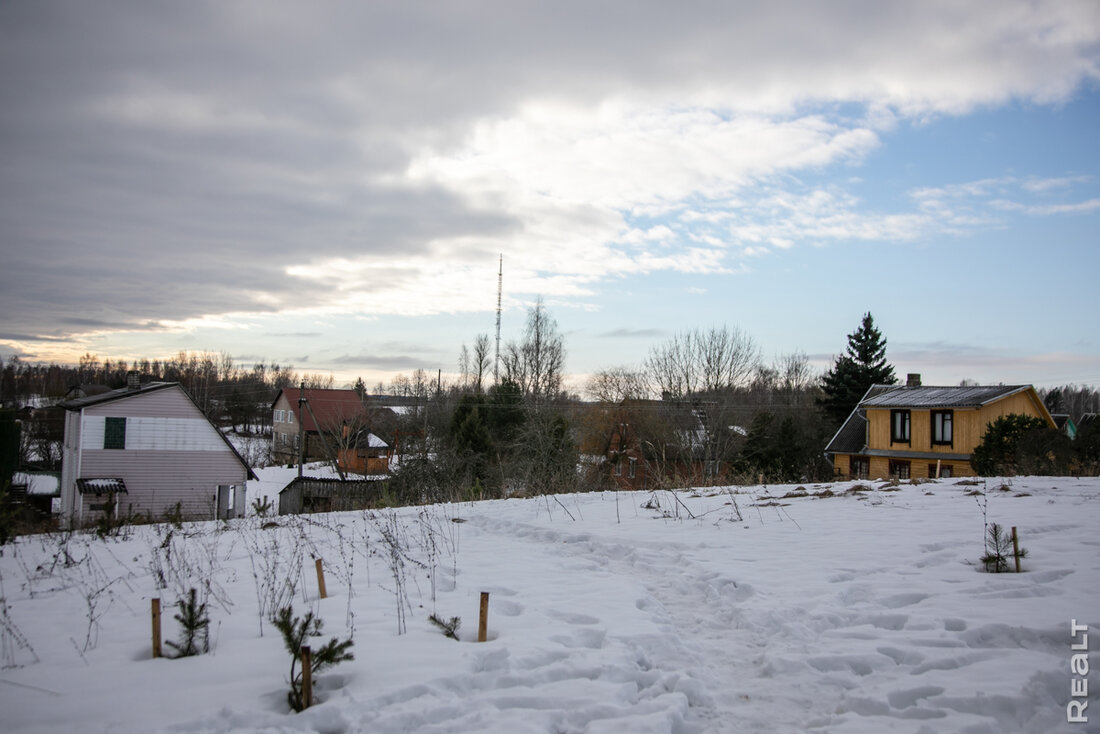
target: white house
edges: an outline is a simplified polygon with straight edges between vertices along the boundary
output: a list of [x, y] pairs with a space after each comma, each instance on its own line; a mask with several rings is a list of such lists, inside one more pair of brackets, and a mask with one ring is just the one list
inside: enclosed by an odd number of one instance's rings
[[135, 373], [126, 388], [61, 403], [66, 410], [61, 485], [61, 527], [78, 527], [94, 519], [98, 513], [110, 508], [119, 516], [142, 513], [158, 517], [178, 504], [184, 517], [191, 519], [226, 518], [243, 515], [245, 507], [245, 482], [256, 475], [222, 433], [211, 423], [177, 382], [138, 383]]

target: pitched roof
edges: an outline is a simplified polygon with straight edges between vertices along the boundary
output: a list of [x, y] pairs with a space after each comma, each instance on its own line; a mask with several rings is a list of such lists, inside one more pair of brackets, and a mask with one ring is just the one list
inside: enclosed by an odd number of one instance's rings
[[845, 422], [826, 446], [825, 453], [859, 453], [865, 448], [867, 439], [866, 430], [867, 422], [865, 413], [861, 408], [865, 401], [878, 396], [893, 389], [894, 385], [872, 385], [864, 395], [856, 409], [849, 416]]
[[1012, 385], [1008, 386], [963, 386], [949, 387], [927, 386], [893, 386], [871, 397], [865, 396], [858, 406], [862, 408], [947, 408], [978, 407], [1019, 392], [1029, 389], [1030, 385]]
[[283, 388], [277, 396], [275, 402], [284, 394], [296, 419], [304, 424], [304, 429], [308, 431], [318, 431], [317, 422], [328, 428], [337, 428], [344, 422], [364, 415], [363, 401], [354, 389], [305, 389], [303, 398], [308, 401], [310, 410], [299, 411], [299, 400], [301, 392], [299, 388]]
[[59, 403], [59, 406], [68, 410], [79, 410], [90, 406], [114, 401], [178, 386], [179, 382], [148, 382], [135, 389], [126, 387], [99, 394], [76, 398]]
[[866, 432], [867, 420], [860, 410], [854, 410], [825, 448], [825, 453], [829, 454], [840, 453], [858, 453], [866, 447]]
[[364, 430], [357, 433], [353, 442], [354, 447], [358, 449], [375, 448], [389, 448], [389, 444], [385, 441], [373, 433]]

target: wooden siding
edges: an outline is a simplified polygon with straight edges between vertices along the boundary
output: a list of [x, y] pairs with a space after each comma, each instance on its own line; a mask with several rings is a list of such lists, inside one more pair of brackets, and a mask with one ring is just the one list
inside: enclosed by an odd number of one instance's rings
[[[869, 461], [868, 480], [882, 480], [891, 478], [890, 461], [907, 461], [910, 465], [910, 479], [934, 478], [937, 460], [925, 458], [896, 458], [861, 455], [857, 457]], [[940, 460], [941, 473], [946, 469], [950, 469], [952, 478], [972, 477], [976, 475], [969, 461], [947, 460]], [[834, 470], [837, 477], [843, 479], [851, 478], [849, 470], [852, 455], [836, 454], [834, 460]]]

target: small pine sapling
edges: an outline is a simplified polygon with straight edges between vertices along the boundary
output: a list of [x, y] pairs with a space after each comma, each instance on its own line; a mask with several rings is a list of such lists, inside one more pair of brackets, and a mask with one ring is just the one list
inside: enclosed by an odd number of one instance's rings
[[987, 531], [985, 546], [986, 553], [982, 556], [981, 560], [988, 572], [1001, 573], [1008, 571], [1008, 564], [1009, 558], [1016, 558], [1023, 559], [1028, 555], [1025, 547], [1015, 551], [1011, 533], [1007, 532], [997, 523], [989, 523]]
[[252, 503], [252, 508], [257, 517], [264, 518], [272, 511], [273, 505], [269, 497], [264, 496], [254, 499]]
[[206, 603], [197, 603], [195, 588], [190, 588], [187, 599], [179, 599], [177, 603], [179, 612], [173, 616], [182, 627], [182, 639], [180, 644], [169, 640], [166, 644], [177, 652], [173, 657], [178, 658], [199, 655], [197, 640], [201, 637], [203, 653], [209, 652], [209, 617]]
[[448, 620], [443, 619], [434, 614], [429, 616], [429, 621], [440, 629], [446, 637], [456, 640], [459, 640], [457, 632], [461, 624], [461, 617], [453, 617]]
[[[322, 620], [315, 618], [312, 612], [307, 612], [304, 618], [294, 617], [291, 605], [279, 610], [273, 622], [282, 635], [286, 648], [292, 659], [290, 674], [290, 689], [287, 700], [291, 709], [297, 712], [304, 710], [305, 704], [303, 693], [302, 673], [298, 668], [300, 651], [307, 638], [321, 635]], [[354, 656], [349, 650], [354, 642], [350, 639], [340, 641], [335, 636], [323, 646], [312, 650], [311, 673], [315, 674], [323, 669], [344, 661], [354, 660]]]

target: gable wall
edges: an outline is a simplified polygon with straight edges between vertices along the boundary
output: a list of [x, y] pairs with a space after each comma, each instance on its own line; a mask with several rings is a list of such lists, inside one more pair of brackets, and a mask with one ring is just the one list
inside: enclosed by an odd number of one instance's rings
[[136, 417], [162, 417], [206, 420], [202, 413], [178, 386], [144, 393], [138, 393], [133, 396], [86, 407], [83, 411], [85, 416]]
[[291, 401], [287, 394], [286, 390], [282, 390], [276, 400], [272, 409], [272, 450], [283, 459], [296, 457], [298, 453], [294, 443], [300, 428], [297, 422], [281, 421], [277, 423], [274, 419], [274, 411], [280, 410], [288, 412], [297, 407], [297, 400]]

